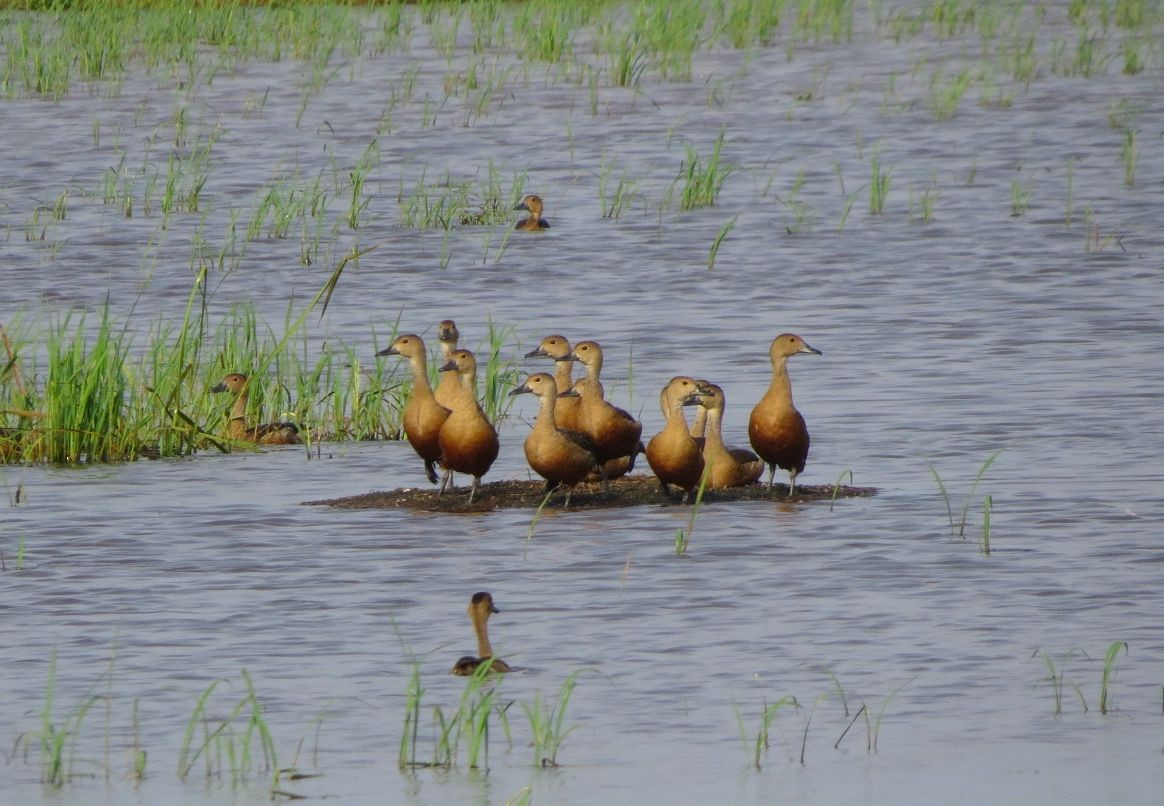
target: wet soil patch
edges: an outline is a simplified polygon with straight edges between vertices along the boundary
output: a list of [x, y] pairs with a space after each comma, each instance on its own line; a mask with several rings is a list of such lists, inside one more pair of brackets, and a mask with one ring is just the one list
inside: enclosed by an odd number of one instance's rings
[[[400, 508], [438, 512], [483, 512], [498, 509], [537, 509], [545, 498], [545, 482], [534, 480], [517, 480], [483, 483], [472, 504], [468, 503], [468, 487], [459, 487], [438, 497], [436, 489], [405, 488], [387, 491], [375, 491], [353, 496], [303, 502], [309, 505], [321, 505], [351, 509], [375, 509]], [[664, 498], [655, 476], [633, 475], [612, 481], [608, 492], [599, 484], [580, 486], [572, 493], [570, 509], [590, 509], [653, 505], [679, 504], [682, 495], [673, 489], [669, 500]], [[876, 495], [876, 488], [845, 486], [798, 486], [795, 495], [789, 498], [787, 484], [776, 484], [772, 490], [758, 484], [752, 486], [704, 492], [704, 503], [763, 500], [794, 503]], [[562, 508], [564, 493], [555, 493], [547, 507]]]

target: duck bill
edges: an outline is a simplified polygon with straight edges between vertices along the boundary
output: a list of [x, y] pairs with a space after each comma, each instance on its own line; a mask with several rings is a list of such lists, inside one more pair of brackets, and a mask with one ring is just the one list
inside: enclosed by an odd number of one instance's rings
[[391, 356], [400, 354], [398, 350], [394, 346], [390, 346], [376, 353], [376, 356]]
[[524, 357], [528, 358], [546, 356], [548, 356], [544, 349], [539, 347], [525, 354]]

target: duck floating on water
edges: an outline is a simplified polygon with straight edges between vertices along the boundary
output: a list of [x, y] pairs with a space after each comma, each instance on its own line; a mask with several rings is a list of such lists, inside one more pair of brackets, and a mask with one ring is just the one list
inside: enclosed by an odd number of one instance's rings
[[476, 635], [478, 656], [464, 656], [458, 659], [453, 666], [452, 673], [459, 676], [471, 676], [483, 664], [490, 661], [489, 672], [506, 673], [513, 669], [501, 659], [494, 658], [487, 630], [487, 622], [491, 615], [501, 611], [494, 604], [492, 595], [488, 592], [477, 592], [472, 597], [467, 610]]
[[301, 442], [298, 426], [291, 422], [274, 422], [248, 427], [245, 422], [247, 405], [249, 397], [247, 376], [240, 373], [228, 373], [220, 383], [211, 388], [210, 392], [219, 393], [229, 392], [237, 396], [229, 416], [226, 429], [226, 436], [230, 439], [264, 445], [297, 444]]
[[550, 229], [550, 223], [542, 217], [543, 203], [541, 197], [535, 194], [526, 194], [513, 209], [526, 211], [530, 214], [516, 223], [514, 230], [535, 231]]
[[776, 467], [786, 470], [790, 473], [789, 496], [794, 494], [797, 475], [804, 470], [810, 446], [810, 437], [804, 418], [793, 404], [791, 381], [787, 369], [787, 359], [798, 354], [822, 355], [820, 351], [808, 345], [799, 335], [783, 332], [773, 340], [769, 353], [773, 374], [769, 389], [752, 410], [748, 430], [752, 447], [769, 468], [768, 489], [772, 487]]

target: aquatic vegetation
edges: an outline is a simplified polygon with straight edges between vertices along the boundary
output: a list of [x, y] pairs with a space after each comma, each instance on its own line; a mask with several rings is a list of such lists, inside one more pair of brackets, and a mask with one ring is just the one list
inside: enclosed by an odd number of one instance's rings
[[533, 737], [534, 759], [535, 765], [543, 767], [556, 767], [558, 751], [566, 737], [573, 731], [574, 727], [564, 728], [565, 714], [579, 674], [590, 670], [580, 669], [569, 674], [560, 687], [557, 698], [552, 705], [544, 701], [540, 691], [536, 692], [533, 704], [520, 703], [528, 719]]
[[56, 677], [57, 655], [54, 651], [49, 662], [44, 700], [39, 714], [40, 726], [38, 730], [21, 734], [16, 741], [16, 748], [34, 746], [39, 753], [41, 768], [41, 784], [58, 789], [73, 779], [77, 737], [87, 716], [100, 697], [91, 693], [86, 693], [58, 724], [55, 712]]
[[[289, 310], [283, 338], [276, 338], [270, 327], [259, 321], [252, 307], [238, 304], [211, 328], [199, 280], [181, 322], [157, 322], [143, 349], [106, 307], [94, 326], [84, 317], [66, 317], [50, 327], [47, 336], [47, 378], [42, 389], [30, 380], [42, 376], [41, 367], [25, 334], [7, 340], [8, 364], [0, 379], [0, 425], [6, 426], [3, 461], [72, 464], [133, 460], [140, 457], [180, 456], [211, 448], [225, 451], [230, 447], [217, 434], [223, 431], [227, 407], [207, 390], [227, 372], [239, 372], [264, 381], [250, 386], [248, 423], [268, 419], [263, 413], [274, 408], [275, 419], [299, 422], [305, 440], [395, 438], [400, 434], [399, 414], [406, 389], [396, 377], [397, 368], [363, 370], [356, 347], [346, 345], [321, 353], [312, 365], [305, 364], [292, 339], [304, 337], [305, 311], [295, 320]], [[502, 384], [506, 365], [497, 354], [493, 384]]]
[[676, 556], [685, 556], [694, 532], [696, 520], [707, 486], [711, 468], [705, 467], [701, 480], [691, 507], [688, 523], [686, 530], [682, 528], [677, 529], [674, 542]]
[[765, 702], [759, 718], [759, 724], [754, 740], [749, 739], [743, 716], [737, 706], [733, 706], [738, 724], [740, 739], [747, 753], [751, 766], [758, 771], [762, 769], [761, 760], [769, 748], [769, 736], [772, 723], [782, 708], [789, 707], [800, 709], [800, 705], [794, 696], [787, 695], [770, 704]]
[[1129, 650], [1127, 642], [1121, 641], [1116, 641], [1110, 644], [1106, 652], [1102, 672], [1099, 700], [1099, 706], [1101, 714], [1107, 714], [1110, 709], [1110, 686], [1114, 676], [1114, 668], [1121, 649], [1127, 654]]
[[[1089, 708], [1081, 687], [1073, 681], [1066, 680], [1066, 661], [1078, 657], [1090, 660], [1088, 653], [1082, 649], [1075, 648], [1056, 655], [1044, 649], [1037, 650], [1031, 657], [1041, 657], [1048, 675], [1042, 680], [1048, 683], [1052, 691], [1055, 715], [1063, 712], [1063, 688], [1065, 684], [1074, 691], [1084, 712], [1088, 712]], [[1099, 705], [1100, 713], [1105, 715], [1111, 711], [1111, 686], [1114, 679], [1115, 667], [1121, 651], [1126, 655], [1129, 651], [1127, 641], [1114, 641], [1107, 648], [1102, 665], [1099, 694]]]
[[951, 534], [963, 538], [969, 509], [972, 503], [975, 492], [984, 475], [990, 467], [1005, 449], [998, 449], [987, 458], [980, 467], [968, 492], [960, 513], [960, 517], [956, 520], [949, 493], [936, 468], [929, 461], [927, 464], [938, 485], [947, 509]]
[[873, 155], [871, 162], [871, 173], [869, 203], [869, 212], [876, 215], [883, 213], [890, 186], [890, 172], [883, 170], [878, 155]]
[[729, 221], [724, 224], [713, 241], [709, 251], [707, 264], [709, 270], [714, 268], [715, 261], [718, 251], [724, 240], [727, 236], [734, 228], [738, 219], [738, 215], [732, 217]]
[[[257, 773], [276, 773], [278, 766], [275, 744], [263, 714], [263, 709], [250, 675], [245, 669], [241, 672], [246, 692], [223, 718], [210, 717], [208, 704], [222, 680], [213, 681], [197, 699], [182, 740], [178, 759], [177, 774], [180, 779], [186, 779], [201, 758], [206, 779], [226, 779], [236, 784]], [[201, 728], [201, 741], [196, 744], [198, 729]]]
[[710, 153], [706, 158], [700, 156], [693, 146], [688, 143], [685, 147], [686, 157], [676, 183], [682, 183], [678, 207], [684, 211], [714, 205], [725, 182], [735, 168], [721, 161], [721, 153], [726, 131], [722, 127]]

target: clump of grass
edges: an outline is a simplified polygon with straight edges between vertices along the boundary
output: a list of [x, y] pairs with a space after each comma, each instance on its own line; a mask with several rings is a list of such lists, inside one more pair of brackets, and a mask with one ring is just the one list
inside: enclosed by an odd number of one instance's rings
[[710, 248], [707, 263], [709, 270], [713, 269], [718, 251], [723, 241], [736, 225], [738, 216], [733, 216], [719, 231]]
[[686, 530], [681, 528], [677, 529], [674, 542], [676, 556], [685, 556], [694, 531], [696, 520], [709, 477], [710, 469], [705, 467], [694, 501], [691, 507], [688, 523]]
[[1065, 661], [1076, 655], [1082, 655], [1086, 658], [1086, 653], [1079, 649], [1074, 649], [1059, 657], [1057, 664], [1056, 657], [1047, 651], [1042, 649], [1036, 651], [1031, 657], [1041, 656], [1047, 671], [1046, 681], [1050, 684], [1054, 702], [1054, 713], [1057, 715], [1062, 713], [1063, 705], [1063, 687], [1066, 682], [1075, 692], [1085, 713], [1089, 710], [1083, 693], [1079, 686], [1073, 682], [1067, 682], [1065, 674]]
[[1124, 165], [1124, 184], [1129, 188], [1135, 186], [1135, 175], [1139, 150], [1137, 142], [1137, 130], [1130, 127], [1125, 130], [1124, 140], [1121, 150], [1121, 159]]
[[1107, 714], [1110, 709], [1110, 686], [1114, 677], [1114, 668], [1121, 649], [1127, 654], [1129, 650], [1127, 642], [1123, 641], [1115, 641], [1107, 648], [1102, 673], [1099, 700], [1099, 706], [1101, 714]]
[[686, 157], [679, 177], [676, 181], [682, 183], [679, 205], [679, 209], [685, 211], [714, 205], [728, 177], [734, 171], [732, 166], [722, 162], [721, 153], [726, 130], [721, 129], [710, 154], [705, 158], [700, 156], [690, 144], [686, 145]]
[[741, 741], [747, 753], [751, 766], [758, 771], [761, 770], [761, 760], [769, 747], [769, 736], [772, 723], [782, 708], [791, 707], [799, 710], [800, 706], [795, 697], [788, 695], [771, 704], [765, 703], [760, 715], [759, 724], [754, 740], [749, 738], [742, 714], [737, 706], [733, 706], [737, 721]]
[[90, 710], [102, 698], [87, 693], [58, 725], [55, 714], [56, 672], [57, 657], [55, 651], [50, 658], [44, 701], [40, 713], [40, 728], [34, 732], [22, 734], [16, 740], [17, 747], [34, 745], [39, 751], [41, 763], [41, 783], [57, 790], [73, 779], [77, 737]]
[[871, 163], [870, 200], [869, 209], [871, 214], [879, 215], [883, 213], [890, 186], [890, 172], [883, 170], [878, 155], [873, 155]]
[[[276, 749], [250, 674], [242, 670], [245, 692], [223, 719], [209, 716], [208, 703], [222, 680], [216, 680], [207, 687], [196, 701], [194, 709], [188, 721], [180, 748], [177, 771], [178, 777], [184, 781], [199, 761], [203, 761], [206, 779], [228, 779], [236, 785], [257, 772], [270, 772], [278, 769]], [[195, 738], [201, 728], [201, 742]], [[256, 742], [261, 756], [255, 752]]]
[[1011, 217], [1020, 217], [1025, 214], [1030, 204], [1032, 193], [1029, 186], [1017, 177], [1011, 180]]
[[522, 701], [521, 705], [527, 716], [533, 736], [534, 762], [536, 766], [547, 767], [556, 767], [558, 751], [566, 737], [573, 731], [574, 727], [564, 728], [564, 721], [567, 708], [577, 681], [577, 676], [587, 670], [581, 669], [569, 674], [561, 686], [553, 706], [543, 700], [540, 690], [536, 693], [532, 705]]
[[966, 522], [975, 491], [986, 472], [1004, 450], [999, 448], [989, 456], [980, 467], [968, 492], [959, 516], [956, 520], [948, 491], [937, 470], [931, 463], [926, 462], [938, 485], [947, 509], [951, 534], [955, 535], [960, 538], [964, 536]]

